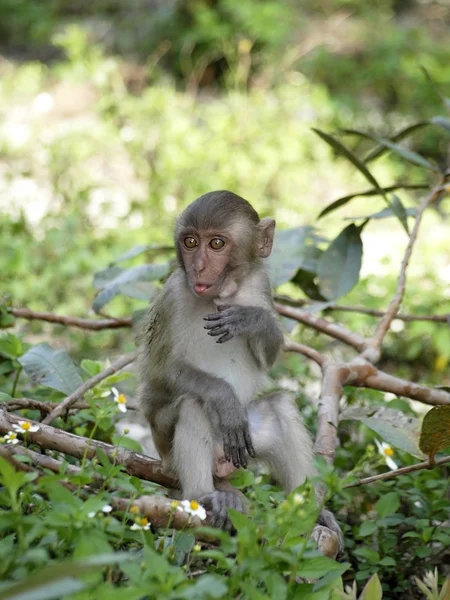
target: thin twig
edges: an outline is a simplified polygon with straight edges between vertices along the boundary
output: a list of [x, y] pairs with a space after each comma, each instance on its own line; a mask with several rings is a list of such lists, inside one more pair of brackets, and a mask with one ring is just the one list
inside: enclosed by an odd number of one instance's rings
[[449, 456], [436, 460], [431, 465], [428, 460], [414, 465], [404, 467], [381, 474], [357, 480], [357, 481], [345, 485], [344, 488], [351, 488], [379, 481], [389, 480], [397, 477], [401, 475], [425, 469], [428, 469], [450, 463], [450, 456]]
[[286, 337], [285, 336], [283, 350], [290, 352], [296, 352], [301, 354], [317, 363], [320, 367], [325, 363], [326, 357], [319, 352], [312, 348], [306, 345], [295, 342]]
[[276, 309], [280, 315], [296, 320], [318, 331], [345, 343], [358, 351], [362, 351], [367, 346], [367, 340], [359, 334], [352, 332], [341, 326], [325, 319], [312, 314], [300, 309], [286, 306], [279, 304], [275, 304]]
[[438, 198], [444, 189], [442, 183], [431, 191], [418, 208], [413, 228], [411, 232], [401, 265], [395, 294], [388, 307], [386, 312], [379, 322], [374, 334], [367, 344], [363, 352], [363, 356], [375, 364], [380, 359], [380, 349], [384, 338], [390, 326], [398, 311], [404, 296], [406, 284], [406, 273], [408, 265], [417, 237], [424, 213], [427, 207]]
[[45, 417], [42, 424], [49, 424], [66, 411], [90, 389], [94, 387], [101, 381], [119, 371], [126, 366], [134, 361], [136, 357], [136, 352], [132, 352], [123, 356], [113, 363], [102, 372], [92, 377], [85, 382], [80, 387], [67, 397], [55, 407], [50, 414]]
[[[26, 409], [34, 409], [49, 413], [58, 405], [53, 402], [44, 402], [27, 398], [14, 398], [5, 402], [6, 410], [11, 411]], [[89, 403], [77, 401], [71, 406], [69, 410], [79, 410], [92, 408]], [[126, 406], [127, 410], [138, 410], [139, 406], [128, 400]]]
[[[348, 312], [362, 314], [374, 317], [382, 317], [386, 314], [384, 311], [356, 306], [340, 305], [331, 305], [324, 308], [324, 312], [329, 311]], [[450, 313], [439, 315], [417, 315], [402, 313], [398, 313], [394, 318], [407, 322], [423, 321], [432, 322], [439, 322], [450, 323]], [[294, 307], [301, 307], [314, 305], [313, 301], [305, 299], [292, 299], [286, 296], [280, 295], [274, 295], [274, 301]]]
[[109, 319], [95, 320], [70, 316], [57, 315], [52, 313], [36, 311], [33, 311], [27, 308], [8, 308], [7, 311], [14, 316], [18, 318], [23, 318], [29, 320], [40, 320], [53, 323], [76, 327], [83, 329], [97, 331], [105, 329], [114, 329], [126, 327], [131, 327], [133, 320], [129, 317], [114, 319]]

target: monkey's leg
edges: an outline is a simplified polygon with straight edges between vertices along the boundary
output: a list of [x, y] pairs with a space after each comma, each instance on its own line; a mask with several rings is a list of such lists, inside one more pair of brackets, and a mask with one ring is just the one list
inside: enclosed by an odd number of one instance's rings
[[248, 412], [250, 432], [258, 459], [268, 463], [274, 476], [288, 493], [304, 482], [306, 477], [314, 476], [313, 459], [314, 454], [310, 436], [306, 429], [294, 399], [288, 392], [274, 392], [256, 400], [250, 404]]
[[[249, 426], [253, 444], [258, 458], [268, 463], [274, 476], [288, 493], [304, 482], [306, 477], [311, 477], [315, 475], [313, 464], [314, 451], [311, 438], [305, 427], [294, 398], [286, 392], [276, 392], [267, 395], [251, 403], [249, 407]], [[343, 549], [343, 543], [341, 530], [334, 516], [330, 511], [323, 509], [320, 514], [312, 536], [321, 551], [328, 556], [334, 556]], [[337, 536], [334, 540], [334, 546], [329, 540], [329, 535], [334, 536], [329, 530]], [[320, 500], [321, 492], [316, 490], [316, 494]]]
[[200, 403], [195, 398], [185, 397], [180, 402], [179, 418], [175, 428], [172, 453], [172, 459], [181, 484], [183, 498], [199, 500], [207, 510], [212, 513], [211, 524], [217, 527], [230, 529], [231, 525], [227, 513], [228, 507], [243, 512], [243, 502], [240, 493], [229, 486], [223, 487], [219, 485], [215, 488], [213, 477], [213, 473], [215, 462], [215, 452], [216, 442], [211, 425]]

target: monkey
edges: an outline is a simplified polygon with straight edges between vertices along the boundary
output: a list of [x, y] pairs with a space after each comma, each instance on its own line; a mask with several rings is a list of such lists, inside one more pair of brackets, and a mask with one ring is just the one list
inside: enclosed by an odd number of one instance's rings
[[[165, 471], [179, 478], [183, 497], [197, 500], [212, 512], [212, 525], [230, 529], [228, 508], [245, 512], [244, 496], [223, 477], [238, 467], [246, 468], [253, 459], [267, 463], [275, 479], [288, 493], [314, 475], [312, 442], [293, 397], [286, 391], [273, 391], [268, 372], [277, 359], [283, 344], [283, 331], [273, 303], [268, 272], [264, 259], [271, 255], [276, 221], [271, 218], [261, 218], [248, 201], [229, 191], [215, 191], [204, 194], [189, 205], [177, 219], [174, 235], [177, 265], [150, 309], [139, 345], [138, 369], [139, 373], [138, 400], [152, 432]], [[340, 528], [331, 512], [322, 509], [318, 523], [337, 533], [341, 545]]]

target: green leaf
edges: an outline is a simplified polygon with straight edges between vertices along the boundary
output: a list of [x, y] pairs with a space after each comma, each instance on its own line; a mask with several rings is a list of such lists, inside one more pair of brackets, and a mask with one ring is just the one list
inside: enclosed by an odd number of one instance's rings
[[386, 494], [379, 499], [375, 505], [375, 509], [380, 518], [383, 518], [396, 512], [400, 505], [400, 497], [398, 492], [391, 492]]
[[360, 600], [382, 600], [382, 596], [383, 596], [381, 584], [377, 574], [374, 574], [370, 579], [366, 585], [360, 597]]
[[409, 229], [407, 221], [407, 213], [400, 199], [394, 193], [391, 200], [390, 205], [392, 211], [399, 220], [403, 226], [407, 234], [409, 235]]
[[[415, 124], [409, 126], [401, 130], [389, 138], [389, 141], [394, 142], [398, 142], [426, 126], [430, 125], [430, 121], [422, 121]], [[385, 146], [381, 145], [372, 150], [365, 158], [364, 161], [366, 163], [371, 161], [379, 157], [389, 150]], [[349, 134], [353, 132], [353, 130], [348, 130]]]
[[[393, 211], [391, 205], [382, 210], [377, 212], [370, 215], [357, 216], [353, 217], [346, 217], [345, 220], [348, 221], [357, 221], [375, 219], [381, 219], [396, 216]], [[406, 215], [409, 217], [415, 217], [417, 213], [417, 209], [413, 207], [411, 208], [405, 209]]]
[[194, 583], [180, 591], [176, 591], [171, 594], [171, 597], [176, 599], [189, 600], [205, 599], [209, 598], [216, 599], [222, 598], [228, 594], [228, 587], [224, 578], [211, 574], [205, 574], [195, 579]]
[[99, 312], [102, 307], [119, 294], [121, 293], [121, 287], [128, 284], [140, 281], [153, 281], [161, 279], [167, 276], [170, 271], [170, 267], [169, 263], [160, 263], [158, 264], [153, 264], [139, 265], [123, 271], [121, 270], [119, 274], [108, 282], [96, 297], [92, 305], [95, 312]]
[[329, 134], [327, 134], [318, 129], [314, 128], [312, 130], [325, 141], [338, 153], [346, 157], [366, 178], [383, 196], [384, 194], [377, 181], [368, 169], [366, 165], [348, 148], [341, 142]]
[[96, 361], [89, 359], [83, 359], [80, 365], [82, 369], [92, 377], [100, 373], [104, 367], [101, 361]]
[[32, 348], [22, 356], [19, 360], [29, 377], [36, 383], [59, 391], [67, 395], [71, 394], [75, 390], [82, 385], [83, 381], [69, 355], [63, 350], [55, 350], [45, 342]]
[[315, 280], [316, 278], [316, 273], [309, 272], [303, 269], [299, 269], [296, 274], [294, 278], [292, 279], [292, 283], [298, 286], [305, 294], [305, 295], [314, 300], [321, 301], [325, 300], [325, 299], [320, 292]]
[[419, 419], [404, 414], [403, 412], [382, 406], [383, 407], [353, 407], [345, 409], [340, 416], [341, 420], [355, 420], [360, 421], [377, 433], [389, 444], [416, 457], [423, 459], [424, 456], [420, 450], [418, 445], [420, 425]]
[[347, 567], [345, 566], [342, 571], [342, 565], [329, 558], [322, 556], [317, 557], [309, 558], [304, 558], [300, 564], [297, 575], [308, 579], [321, 577], [332, 571], [337, 571], [344, 572]]
[[329, 213], [339, 208], [347, 203], [354, 198], [361, 197], [368, 197], [380, 195], [385, 196], [385, 194], [401, 189], [412, 189], [410, 190], [428, 189], [429, 186], [422, 184], [400, 184], [386, 187], [379, 189], [375, 188], [361, 192], [359, 192], [342, 197], [333, 202], [320, 212], [317, 218], [319, 219]]
[[364, 537], [370, 535], [375, 532], [378, 528], [377, 523], [374, 521], [366, 521], [364, 522], [363, 522], [359, 529], [358, 534], [360, 537]]
[[8, 358], [15, 359], [21, 356], [23, 352], [23, 348], [21, 340], [16, 336], [10, 333], [7, 333], [0, 336], [0, 355]]
[[317, 273], [320, 293], [328, 300], [334, 300], [343, 296], [351, 290], [358, 281], [361, 266], [363, 249], [360, 235], [362, 228], [352, 224], [344, 229], [331, 243], [320, 259]]
[[420, 436], [419, 446], [422, 451], [429, 455], [430, 460], [433, 460], [434, 456], [437, 452], [450, 446], [450, 405], [435, 406], [426, 414], [423, 420]]
[[440, 116], [438, 116], [431, 119], [431, 123], [438, 126], [450, 131], [450, 119]]
[[135, 282], [124, 284], [119, 286], [119, 292], [124, 296], [148, 302], [154, 298], [158, 292], [158, 288], [154, 284], [150, 282], [139, 282]]
[[0, 402], [7, 402], [11, 400], [12, 400], [12, 397], [10, 395], [3, 392], [0, 392]]
[[268, 260], [268, 264], [271, 282], [272, 287], [276, 287], [291, 280], [300, 268], [310, 268], [314, 266], [314, 255], [317, 250], [314, 246], [314, 236], [312, 227], [300, 227], [296, 228], [280, 230], [275, 232], [274, 248]]
[[439, 169], [432, 163], [419, 154], [415, 152], [406, 149], [393, 142], [378, 136], [370, 134], [357, 130], [347, 129], [344, 133], [360, 136], [377, 142], [383, 146], [397, 154], [407, 161], [418, 166], [420, 166], [436, 172]]

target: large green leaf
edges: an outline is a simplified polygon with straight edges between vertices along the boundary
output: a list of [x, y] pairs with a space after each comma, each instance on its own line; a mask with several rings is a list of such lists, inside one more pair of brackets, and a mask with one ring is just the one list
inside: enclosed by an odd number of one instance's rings
[[44, 568], [28, 577], [23, 581], [11, 584], [4, 584], [0, 590], [0, 600], [46, 600], [59, 599], [84, 588], [86, 584], [78, 580], [78, 576], [98, 568], [137, 559], [134, 553], [123, 553], [97, 555], [81, 561], [66, 562]]
[[[395, 134], [393, 136], [389, 137], [389, 141], [394, 142], [398, 142], [426, 126], [430, 125], [430, 121], [422, 121], [406, 127]], [[366, 163], [371, 161], [381, 156], [388, 151], [387, 146], [379, 145], [374, 149], [365, 157], [364, 162]]]
[[98, 312], [106, 304], [116, 296], [121, 293], [121, 287], [128, 284], [140, 281], [155, 281], [163, 278], [169, 273], [170, 269], [169, 263], [158, 263], [154, 264], [139, 265], [123, 271], [120, 271], [118, 275], [109, 281], [96, 297], [92, 305], [95, 312]]
[[338, 153], [346, 157], [366, 178], [371, 184], [383, 194], [382, 189], [375, 178], [361, 159], [358, 158], [352, 151], [336, 138], [318, 129], [314, 128], [312, 130], [325, 141]]
[[361, 197], [383, 195], [401, 189], [428, 189], [428, 185], [418, 184], [399, 184], [386, 187], [379, 189], [375, 188], [361, 192], [359, 192], [342, 197], [336, 200], [322, 210], [317, 218], [319, 219], [324, 216], [346, 204], [351, 200], [357, 197]]
[[407, 234], [409, 235], [409, 229], [407, 221], [407, 213], [400, 199], [393, 193], [390, 206], [393, 213], [399, 220], [403, 226]]
[[434, 457], [437, 452], [450, 446], [450, 405], [435, 406], [426, 414], [423, 420], [420, 438], [420, 449], [425, 453], [429, 455], [431, 461]]
[[296, 228], [276, 231], [273, 250], [268, 260], [271, 282], [272, 286], [275, 288], [282, 284], [291, 280], [300, 268], [306, 268], [311, 269], [314, 258], [315, 245], [314, 247], [315, 237], [311, 227], [300, 227]]
[[375, 141], [382, 146], [392, 151], [411, 163], [428, 169], [434, 171], [438, 171], [438, 168], [432, 163], [416, 152], [410, 151], [387, 139], [358, 130], [352, 129], [346, 129], [344, 132], [351, 135], [357, 135], [361, 137]]
[[383, 594], [381, 584], [377, 574], [374, 574], [370, 579], [366, 585], [360, 597], [360, 600], [382, 600]]
[[361, 266], [363, 249], [360, 235], [363, 226], [358, 227], [352, 223], [344, 229], [331, 243], [320, 259], [317, 273], [319, 285], [319, 289], [322, 296], [328, 300], [333, 300], [341, 297], [351, 290], [358, 281]]
[[418, 445], [420, 426], [420, 422], [417, 418], [407, 415], [400, 411], [382, 406], [384, 407], [359, 407], [349, 408], [342, 412], [340, 418], [342, 420], [358, 420], [377, 433], [389, 444], [416, 457], [421, 458], [424, 456], [420, 450]]
[[73, 392], [83, 383], [82, 379], [70, 357], [64, 350], [55, 350], [45, 342], [32, 348], [18, 359], [24, 368], [26, 372], [34, 382], [59, 391], [67, 395]]

